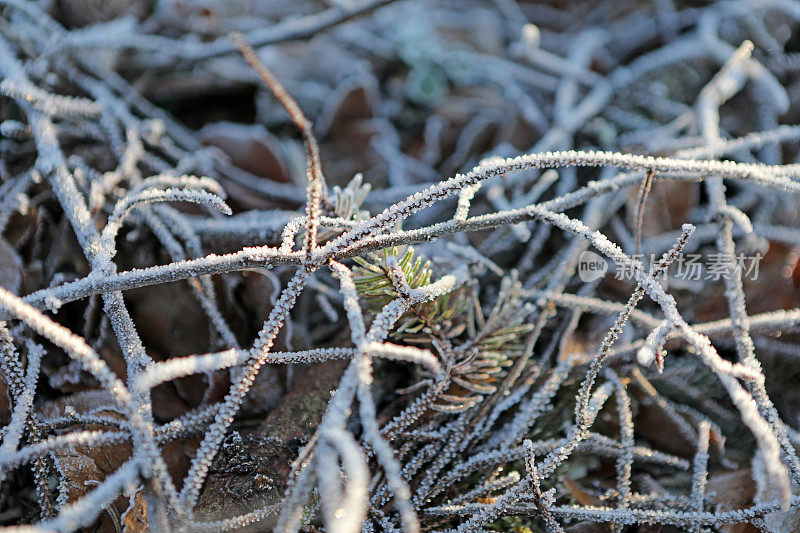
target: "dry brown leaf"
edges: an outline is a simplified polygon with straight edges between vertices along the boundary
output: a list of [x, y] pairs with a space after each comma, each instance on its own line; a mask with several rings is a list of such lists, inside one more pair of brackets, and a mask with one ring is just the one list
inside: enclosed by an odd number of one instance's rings
[[[770, 241], [767, 251], [758, 263], [758, 273], [754, 280], [752, 275], [743, 275], [743, 282], [748, 313], [755, 314], [781, 309], [789, 309], [800, 307], [800, 292], [796, 291], [791, 277], [791, 265], [787, 262], [792, 256], [792, 251], [790, 246], [782, 242]], [[745, 267], [750, 266], [746, 263]]]
[[580, 505], [587, 506], [601, 506], [605, 504], [598, 498], [585, 490], [576, 482], [565, 477], [563, 484], [570, 494]]
[[[709, 476], [706, 489], [707, 494], [712, 494], [718, 511], [727, 511], [745, 508], [750, 506], [756, 490], [750, 469], [743, 469], [732, 472], [713, 474]], [[734, 524], [721, 527], [720, 531], [727, 533], [755, 533], [759, 530], [750, 524]]]
[[228, 156], [234, 165], [255, 175], [279, 182], [289, 182], [290, 178], [285, 166], [281, 152], [280, 141], [262, 125], [249, 125], [225, 122], [211, 124], [204, 127], [199, 131], [199, 139], [204, 144], [218, 147]]
[[121, 419], [123, 415], [116, 410], [114, 402], [107, 391], [94, 389], [90, 391], [83, 391], [48, 402], [42, 405], [40, 409], [42, 414], [47, 418], [51, 418], [63, 416], [69, 411], [74, 411], [78, 413], [85, 413], [91, 411], [98, 411], [112, 418]]
[[[658, 180], [658, 175], [655, 175], [651, 190], [645, 204], [642, 225], [642, 237], [656, 236], [667, 231], [680, 229], [681, 225], [688, 220], [689, 213], [697, 204], [699, 196], [698, 183], [687, 182]], [[630, 227], [635, 229], [636, 225], [635, 218], [640, 199], [640, 187], [631, 187], [627, 205], [629, 216]]]
[[0, 371], [0, 425], [6, 425], [10, 421], [12, 409], [10, 393], [7, 382]]
[[691, 442], [684, 438], [678, 426], [660, 406], [647, 397], [643, 398], [636, 388], [632, 388], [632, 393], [639, 401], [638, 409], [635, 415], [634, 424], [636, 430], [637, 438], [641, 438], [653, 445], [655, 449], [665, 452], [687, 457], [693, 456], [695, 449], [695, 443]]
[[608, 533], [609, 527], [605, 524], [598, 523], [594, 522], [580, 522], [569, 526], [564, 529], [565, 533]]
[[[225, 443], [214, 462], [195, 509], [197, 516], [205, 520], [220, 520], [270, 505], [280, 505], [291, 471], [291, 467], [301, 447], [312, 437], [326, 409], [331, 390], [335, 390], [348, 361], [336, 360], [313, 365], [306, 371], [259, 427], [256, 435], [246, 435]], [[268, 531], [271, 519], [267, 519], [251, 531]]]
[[121, 518], [124, 533], [138, 533], [148, 531], [147, 522], [147, 504], [141, 489], [135, 493], [130, 505]]
[[[767, 251], [758, 262], [758, 271], [747, 272], [752, 264], [746, 259], [744, 263], [743, 284], [748, 314], [757, 314], [782, 309], [789, 309], [800, 307], [800, 291], [795, 289], [792, 278], [792, 265], [789, 261], [793, 258], [791, 247], [783, 242], [770, 241]], [[698, 302], [699, 306], [696, 315], [699, 321], [712, 321], [729, 317], [729, 309], [724, 280], [707, 284], [703, 299]], [[797, 275], [800, 276], [800, 268]]]
[[[73, 503], [99, 485], [109, 475], [113, 473], [132, 456], [132, 444], [127, 442], [116, 443], [90, 447], [81, 445], [60, 449], [50, 454], [59, 474], [59, 501], [63, 503]], [[107, 392], [95, 390], [77, 393], [45, 404], [42, 408], [42, 414], [47, 418], [66, 415], [73, 410], [78, 413], [92, 413], [106, 417], [121, 420], [125, 418], [113, 406], [113, 402]], [[119, 497], [109, 509], [98, 518], [96, 531], [116, 531], [120, 515], [127, 507], [124, 497]], [[64, 433], [80, 430], [98, 430], [109, 429], [98, 424], [75, 424], [63, 430]]]
[[317, 127], [320, 132], [332, 136], [346, 134], [351, 127], [353, 122], [371, 118], [374, 113], [376, 96], [378, 90], [376, 80], [368, 77], [355, 80], [347, 80], [339, 85], [330, 99], [325, 105], [317, 122]]
[[[782, 486], [780, 480], [768, 471], [762, 452], [759, 450], [755, 455], [752, 462], [752, 470], [756, 488], [754, 499], [755, 504], [768, 504], [782, 499]], [[800, 512], [793, 506], [786, 509], [773, 512], [764, 516], [765, 529], [781, 533], [794, 533], [800, 530]], [[793, 483], [792, 492], [797, 493], [797, 484]]]
[[144, 344], [159, 354], [174, 356], [202, 353], [208, 350], [209, 334], [208, 320], [190, 289], [185, 283], [173, 283], [150, 287], [139, 288], [126, 293], [126, 300], [130, 302], [131, 314], [138, 328]]
[[179, 440], [174, 440], [161, 445], [161, 454], [167, 466], [167, 469], [174, 482], [179, 486], [189, 471], [191, 460], [195, 455], [201, 441], [201, 437], [192, 436], [184, 437]]
[[18, 293], [22, 283], [23, 275], [23, 264], [20, 257], [11, 245], [3, 239], [0, 239], [0, 286], [14, 293]]
[[62, 22], [69, 27], [82, 27], [101, 22], [108, 21], [128, 15], [134, 15], [142, 18], [146, 15], [148, 8], [148, 2], [141, 0], [62, 0], [59, 5]]
[[658, 524], [643, 524], [639, 526], [639, 533], [660, 533], [662, 530], [662, 525]]
[[[126, 298], [130, 303], [130, 310], [144, 344], [149, 348], [149, 355], [157, 361], [173, 357], [207, 352], [210, 348], [209, 322], [197, 299], [186, 283], [174, 283], [155, 287], [146, 287], [126, 292]], [[187, 410], [197, 406], [203, 401], [208, 385], [204, 375], [190, 375], [156, 387], [153, 391], [154, 416], [161, 419], [171, 419], [185, 414]]]

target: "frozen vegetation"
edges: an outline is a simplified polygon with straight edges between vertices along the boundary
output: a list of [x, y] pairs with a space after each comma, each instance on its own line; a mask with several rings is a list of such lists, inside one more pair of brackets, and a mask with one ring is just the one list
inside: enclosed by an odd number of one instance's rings
[[701, 532], [800, 532], [800, 125], [800, 3], [786, 0], [749, 1], [300, 0], [0, 1], [0, 523], [20, 531], [288, 531]]

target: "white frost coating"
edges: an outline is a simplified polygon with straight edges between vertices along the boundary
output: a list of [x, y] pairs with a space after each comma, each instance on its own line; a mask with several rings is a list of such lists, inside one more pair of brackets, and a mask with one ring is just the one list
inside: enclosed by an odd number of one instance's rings
[[[796, 110], [790, 98], [797, 61], [787, 52], [800, 7], [784, 0], [735, 1], [686, 8], [665, 0], [605, 21], [606, 7], [574, 21], [567, 12], [506, 0], [458, 13], [442, 2], [336, 1], [328, 9], [266, 23], [260, 13], [247, 14], [253, 28], [233, 44], [213, 27], [200, 40], [187, 29], [198, 21], [169, 14], [172, 2], [156, 8], [146, 22], [131, 17], [67, 29], [47, 14], [39, 3], [0, 0], [0, 97], [15, 116], [1, 123], [0, 236], [3, 254], [36, 256], [54, 226], [85, 255], [76, 272], [63, 269], [59, 248], [40, 267], [55, 275], [52, 287], [26, 274], [23, 298], [0, 288], [0, 368], [11, 399], [9, 423], [0, 432], [0, 478], [21, 467], [32, 469], [43, 521], [29, 530], [71, 531], [90, 524], [121, 495], [146, 486], [153, 528], [227, 531], [277, 517], [277, 531], [298, 531], [316, 511], [324, 529], [333, 531], [415, 531], [450, 527], [464, 532], [492, 528], [506, 514], [540, 521], [551, 532], [578, 521], [672, 525], [682, 529], [722, 528], [743, 521], [757, 527], [795, 530], [800, 462], [794, 420], [783, 421], [764, 385], [773, 357], [798, 357], [796, 348], [777, 336], [800, 325], [800, 308], [750, 314], [751, 290], [738, 269], [727, 269], [725, 279], [691, 284], [663, 274], [682, 252], [739, 253], [738, 239], [795, 245], [800, 170], [793, 149], [800, 127], [779, 123]], [[346, 369], [313, 436], [304, 444], [281, 503], [220, 520], [199, 520], [205, 487], [226, 468], [222, 450], [237, 414], [265, 366], [345, 361]], [[280, 155], [292, 180], [289, 184], [249, 175], [148, 101], [119, 72], [178, 72], [191, 82], [212, 69], [226, 83], [245, 84], [254, 77], [235, 53], [238, 45], [300, 130], [306, 147], [306, 178], [299, 144], [289, 136], [280, 136]], [[188, 284], [212, 332], [202, 353], [178, 356], [144, 344], [122, 292], [180, 281]], [[751, 464], [759, 491], [754, 506], [722, 513], [711, 506], [706, 481], [726, 461], [722, 428], [749, 428], [757, 448]], [[48, 468], [47, 455], [124, 443], [135, 450], [128, 460], [72, 504], [53, 509], [48, 484], [55, 477], [62, 489], [69, 473]], [[222, 401], [205, 398], [201, 406], [169, 421], [156, 421], [151, 389], [192, 374], [234, 378]], [[283, 85], [252, 54], [242, 40], [258, 47], [303, 99], [321, 108], [332, 180], [359, 169], [391, 186], [372, 194], [360, 174], [346, 187], [327, 188], [312, 127]], [[79, 383], [83, 372], [91, 375], [113, 404], [87, 412], [65, 407], [62, 414], [48, 419], [39, 409], [42, 385], [36, 379], [45, 367], [50, 383]], [[616, 474], [602, 506], [573, 505], [555, 471], [585, 464], [576, 454], [615, 462]], [[264, 305], [265, 322], [243, 334], [232, 316], [229, 286], [241, 271], [266, 272], [273, 294], [247, 294]], [[370, 139], [362, 149], [371, 168], [351, 169], [348, 155], [333, 150], [349, 127], [337, 111], [350, 93], [364, 89]], [[692, 462], [656, 450], [637, 433], [635, 411], [649, 401], [695, 450]], [[337, 49], [336, 80], [281, 70], [285, 40], [299, 48], [323, 30], [326, 53]], [[350, 261], [396, 246], [416, 248], [432, 260], [431, 274], [423, 284], [389, 254], [378, 281], [363, 278]], [[591, 247], [631, 272], [637, 286], [621, 289], [607, 279], [585, 284], [574, 276], [582, 252]], [[131, 241], [167, 253], [168, 263], [118, 272], [120, 264], [142, 264], [116, 255], [115, 238], [124, 222], [132, 227]], [[161, 450], [194, 434], [202, 438], [179, 493], [163, 460]], [[692, 324], [696, 303], [686, 295], [724, 287], [726, 319]], [[643, 205], [642, 242], [648, 252], [668, 250], [651, 268], [624, 252], [638, 248], [625, 205]], [[191, 214], [163, 202], [193, 202], [226, 213], [224, 185], [235, 209], [245, 209], [252, 196], [261, 207], [229, 218]], [[659, 198], [659, 184], [682, 191], [701, 181], [705, 193], [689, 199], [692, 206], [673, 214], [668, 208], [683, 197]], [[405, 97], [433, 85], [435, 99], [407, 114]], [[667, 232], [650, 211], [667, 207], [670, 213], [688, 223]], [[236, 3], [206, 2], [224, 27], [239, 19], [228, 18]], [[384, 368], [401, 368], [403, 395], [387, 384]], [[385, 283], [386, 295], [376, 306], [366, 287]], [[18, 221], [37, 221], [35, 230], [19, 241]], [[388, 86], [379, 65], [402, 65]], [[277, 125], [287, 117], [274, 109], [258, 109]], [[51, 363], [65, 352], [73, 362], [52, 372]], [[676, 355], [664, 364], [662, 351], [668, 339]], [[691, 72], [692, 84], [663, 82]], [[717, 349], [736, 350], [736, 362], [723, 359]], [[158, 79], [135, 80], [158, 93]], [[649, 203], [639, 183], [654, 181]], [[659, 376], [642, 367], [659, 362]], [[303, 376], [286, 366], [293, 384]]]
[[655, 361], [657, 357], [662, 351], [667, 338], [675, 329], [675, 325], [667, 320], [660, 323], [647, 337], [643, 346], [637, 351], [636, 356], [638, 363], [643, 366], [649, 366]]

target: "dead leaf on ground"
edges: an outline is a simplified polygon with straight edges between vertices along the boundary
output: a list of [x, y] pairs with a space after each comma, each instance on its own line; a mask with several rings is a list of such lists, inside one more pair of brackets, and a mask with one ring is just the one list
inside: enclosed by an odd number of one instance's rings
[[9, 388], [1, 371], [0, 374], [0, 425], [6, 425], [10, 421], [12, 409]]
[[130, 312], [138, 328], [144, 344], [156, 352], [170, 357], [208, 352], [209, 330], [208, 321], [199, 303], [186, 283], [170, 283], [151, 287], [137, 288], [126, 293], [126, 301], [130, 302]]
[[[687, 221], [691, 210], [696, 206], [699, 198], [699, 187], [698, 183], [660, 180], [655, 174], [652, 186], [644, 207], [642, 223], [642, 238], [659, 235], [667, 231], [680, 229], [681, 225]], [[632, 187], [627, 200], [630, 227], [634, 232], [637, 224], [635, 219], [641, 195], [641, 187]]]
[[600, 506], [604, 505], [603, 501], [582, 488], [578, 483], [568, 478], [564, 478], [563, 484], [571, 496], [582, 506]]
[[[708, 479], [706, 490], [707, 494], [713, 494], [716, 510], [721, 512], [746, 508], [752, 505], [752, 500], [755, 494], [756, 490], [750, 469], [742, 469], [732, 472], [711, 474]], [[724, 533], [757, 533], [758, 529], [749, 524], [735, 524], [723, 526], [719, 529]]]
[[284, 163], [279, 140], [262, 125], [249, 125], [226, 122], [205, 125], [198, 133], [200, 141], [204, 144], [214, 146], [222, 150], [234, 165], [254, 175], [278, 182], [289, 182], [290, 178]]
[[334, 136], [346, 134], [351, 127], [353, 122], [371, 118], [374, 113], [378, 91], [377, 82], [374, 78], [366, 76], [355, 79], [344, 80], [335, 90], [333, 95], [326, 103], [317, 122], [317, 129], [320, 134]]
[[0, 239], [0, 286], [14, 293], [18, 293], [22, 283], [23, 275], [23, 264], [20, 257], [11, 245], [3, 239]]
[[143, 490], [139, 489], [131, 499], [130, 505], [121, 518], [124, 533], [138, 533], [148, 531], [147, 520], [147, 508], [146, 501], [143, 494]]
[[[754, 499], [755, 504], [769, 504], [776, 501], [780, 501], [782, 497], [782, 485], [778, 477], [770, 473], [766, 466], [763, 453], [759, 450], [755, 455], [752, 462], [752, 470], [756, 488]], [[777, 532], [795, 532], [800, 531], [800, 513], [796, 507], [791, 506], [786, 509], [773, 512], [764, 516], [765, 529]], [[792, 483], [792, 493], [796, 495], [798, 488], [798, 483]]]
[[[59, 502], [73, 503], [94, 489], [110, 475], [117, 471], [132, 455], [132, 446], [130, 442], [117, 442], [92, 447], [78, 445], [53, 451], [51, 455], [59, 475]], [[116, 410], [113, 402], [106, 391], [87, 391], [74, 394], [45, 404], [41, 410], [45, 418], [67, 416], [71, 412], [82, 414], [90, 413], [112, 419], [123, 420], [124, 416]], [[127, 499], [122, 495], [97, 519], [95, 531], [118, 531], [119, 516], [128, 508]], [[99, 424], [76, 424], [58, 432], [65, 433], [83, 430], [106, 430], [109, 428]]]
[[168, 471], [175, 484], [180, 488], [183, 480], [189, 471], [191, 460], [195, 457], [197, 449], [201, 443], [201, 438], [197, 436], [184, 437], [179, 440], [174, 440], [161, 445], [161, 454], [167, 466]]
[[[757, 314], [782, 309], [788, 310], [800, 306], [800, 291], [796, 290], [793, 284], [791, 259], [793, 259], [792, 250], [788, 244], [770, 240], [768, 250], [758, 258], [751, 253], [745, 253], [744, 257], [742, 278], [748, 314]], [[696, 312], [699, 321], [712, 321], [729, 317], [729, 305], [724, 293], [726, 289], [724, 279], [707, 284], [706, 291], [713, 291], [705, 295]], [[737, 247], [737, 254], [741, 253]]]
[[605, 524], [593, 522], [580, 522], [564, 528], [565, 533], [609, 533], [609, 527]]
[[[301, 448], [313, 435], [325, 412], [331, 391], [336, 389], [348, 361], [336, 360], [313, 365], [298, 379], [295, 385], [282, 399], [275, 409], [271, 411], [254, 435], [230, 435], [223, 445], [212, 467], [199, 499], [195, 513], [204, 520], [218, 520], [245, 513], [257, 508], [280, 504], [291, 472], [291, 466]], [[248, 530], [257, 531], [266, 531], [274, 516]]]
[[678, 425], [651, 397], [646, 397], [636, 388], [631, 388], [632, 396], [638, 400], [638, 408], [634, 418], [634, 425], [637, 437], [645, 440], [659, 450], [664, 452], [678, 455], [684, 457], [692, 457], [695, 451], [695, 443], [690, 441], [683, 437]]
[[758, 270], [749, 273], [745, 270], [751, 265], [746, 261], [744, 267], [743, 280], [747, 309], [749, 314], [756, 314], [781, 309], [789, 309], [800, 307], [800, 294], [793, 285], [791, 277], [791, 265], [788, 260], [793, 257], [791, 247], [784, 243], [770, 240], [769, 246], [766, 252], [757, 263]]

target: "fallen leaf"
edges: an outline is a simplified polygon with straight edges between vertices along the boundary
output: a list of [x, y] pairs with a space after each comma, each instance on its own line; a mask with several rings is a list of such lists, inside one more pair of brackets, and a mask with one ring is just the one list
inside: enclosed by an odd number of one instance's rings
[[[707, 494], [712, 495], [718, 512], [722, 512], [746, 508], [752, 505], [752, 500], [755, 494], [755, 486], [750, 469], [741, 469], [736, 471], [727, 473], [716, 473], [709, 476], [706, 488]], [[727, 533], [757, 533], [758, 529], [749, 524], [733, 524], [720, 527], [720, 531]]]
[[607, 525], [599, 523], [593, 522], [580, 522], [564, 528], [565, 533], [608, 533], [609, 529]]
[[131, 314], [138, 328], [144, 344], [160, 355], [169, 357], [208, 352], [209, 328], [208, 321], [199, 303], [186, 283], [171, 283], [150, 287], [137, 288], [126, 293], [126, 301], [130, 302], [129, 306]]
[[133, 15], [143, 19], [148, 10], [148, 2], [141, 0], [118, 0], [114, 1], [102, 0], [64, 0], [59, 3], [61, 21], [69, 28], [88, 26], [97, 23]]
[[631, 394], [640, 402], [634, 420], [634, 426], [636, 430], [636, 436], [647, 441], [660, 451], [686, 457], [693, 456], [695, 449], [695, 443], [691, 442], [684, 438], [678, 426], [663, 409], [649, 397], [642, 397], [634, 387]]
[[7, 382], [0, 371], [0, 425], [6, 425], [10, 421], [12, 409], [10, 398], [10, 393]]
[[[642, 238], [659, 235], [667, 231], [680, 229], [681, 225], [688, 220], [690, 212], [698, 202], [699, 194], [698, 184], [690, 182], [659, 180], [656, 173], [652, 186], [644, 207], [642, 222]], [[640, 199], [641, 187], [631, 187], [627, 203], [630, 226], [635, 232], [636, 224], [635, 218]]]
[[[752, 474], [756, 485], [755, 504], [768, 504], [782, 499], [782, 491], [780, 481], [768, 471], [760, 449], [755, 455], [752, 462]], [[794, 533], [800, 530], [800, 513], [797, 508], [792, 506], [785, 510], [775, 511], [764, 516], [764, 522], [767, 530], [779, 533]], [[798, 486], [794, 482], [791, 490], [793, 494], [797, 494]]]
[[200, 141], [204, 144], [218, 147], [226, 154], [234, 165], [253, 174], [273, 181], [284, 182], [290, 182], [289, 175], [284, 164], [279, 140], [262, 125], [251, 125], [228, 122], [219, 122], [204, 126], [198, 133]]
[[131, 503], [127, 510], [123, 514], [121, 518], [124, 533], [138, 533], [148, 531], [147, 518], [147, 508], [146, 501], [144, 497], [142, 489], [139, 489], [131, 499]]
[[[102, 483], [110, 475], [117, 471], [132, 455], [132, 446], [130, 442], [117, 442], [92, 447], [80, 445], [59, 449], [50, 453], [59, 474], [59, 503], [64, 504], [75, 502]], [[116, 409], [107, 391], [96, 390], [77, 393], [45, 404], [41, 409], [42, 415], [47, 418], [68, 416], [70, 412], [89, 413], [119, 420], [125, 419]], [[97, 519], [95, 531], [117, 531], [120, 514], [127, 508], [126, 497], [120, 497]], [[99, 424], [76, 424], [59, 431], [65, 433], [81, 430], [104, 430], [109, 428]]]
[[[334, 360], [313, 365], [297, 379], [295, 385], [282, 399], [261, 424], [255, 434], [242, 436], [234, 432], [227, 438], [214, 462], [195, 509], [196, 516], [204, 520], [219, 520], [268, 506], [278, 506], [282, 500], [291, 471], [291, 466], [302, 446], [312, 437], [326, 410], [331, 391], [335, 390], [348, 362], [343, 360]], [[267, 531], [274, 522], [274, 516], [261, 522], [253, 531]]]
[[[792, 277], [787, 270], [787, 259], [791, 258], [792, 248], [783, 242], [771, 241], [766, 252], [757, 263], [758, 270], [749, 274], [745, 271], [743, 275], [743, 283], [748, 314], [756, 314], [781, 309], [789, 309], [800, 307], [800, 292], [794, 289]], [[744, 270], [749, 266], [749, 262], [745, 261]], [[800, 277], [800, 271], [796, 266], [795, 270]]]
[[195, 457], [197, 449], [202, 439], [197, 436], [185, 436], [178, 440], [173, 440], [161, 445], [161, 454], [167, 466], [167, 470], [174, 481], [179, 487], [188, 472], [190, 467], [191, 459]]
[[564, 478], [563, 484], [569, 493], [580, 505], [587, 506], [600, 506], [604, 505], [603, 501], [585, 490], [576, 482], [568, 478]]
[[23, 273], [23, 264], [20, 257], [11, 245], [3, 239], [0, 239], [0, 286], [14, 293], [18, 293], [22, 283]]
[[662, 525], [658, 524], [643, 524], [639, 526], [639, 533], [660, 533], [662, 530]]
[[378, 89], [376, 80], [371, 77], [361, 77], [356, 79], [345, 80], [336, 89], [331, 97], [326, 103], [317, 122], [317, 129], [322, 134], [334, 136], [347, 133], [351, 126], [352, 122], [371, 118], [374, 113]]

